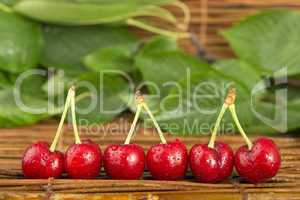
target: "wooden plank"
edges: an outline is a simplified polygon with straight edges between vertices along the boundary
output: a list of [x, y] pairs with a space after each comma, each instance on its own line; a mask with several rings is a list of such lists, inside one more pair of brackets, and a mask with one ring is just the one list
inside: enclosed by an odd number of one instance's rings
[[[238, 178], [234, 176], [230, 179], [224, 182], [216, 184], [205, 184], [196, 182], [189, 170], [185, 179], [180, 181], [160, 181], [152, 180], [148, 171], [145, 172], [142, 180], [132, 180], [128, 181], [116, 180], [111, 180], [107, 178], [103, 170], [100, 176], [94, 180], [70, 180], [65, 176], [61, 179], [54, 179], [40, 180], [24, 179], [21, 170], [21, 157], [25, 148], [33, 142], [42, 139], [50, 142], [57, 127], [57, 122], [51, 121], [47, 121], [33, 126], [10, 129], [0, 129], [0, 197], [4, 199], [21, 199], [27, 197], [30, 199], [42, 199], [50, 197], [53, 199], [70, 199], [76, 193], [76, 198], [91, 199], [98, 198], [113, 199], [117, 197], [127, 199], [146, 199], [150, 198], [163, 199], [195, 199], [199, 198], [208, 199], [247, 199], [259, 199], [266, 195], [276, 198], [284, 197], [289, 198], [297, 197], [300, 192], [300, 138], [285, 135], [280, 137], [273, 138], [280, 147], [282, 155], [282, 166], [277, 176], [268, 182], [263, 184], [254, 185], [241, 182]], [[130, 120], [127, 115], [127, 120], [118, 120], [105, 126], [109, 129], [96, 129], [94, 130], [89, 127], [81, 127], [81, 138], [90, 138], [97, 142], [103, 150], [109, 143], [122, 143], [127, 135]], [[159, 143], [159, 138], [154, 129], [145, 129], [139, 128], [132, 141], [148, 149], [152, 144]], [[218, 139], [226, 142], [236, 149], [244, 143], [242, 137], [237, 134], [219, 135]], [[66, 149], [68, 145], [74, 142], [72, 128], [66, 124], [60, 145], [60, 149]], [[189, 148], [196, 143], [206, 143], [210, 136], [194, 137], [179, 137]], [[168, 141], [175, 139], [175, 137], [166, 133], [166, 137]], [[116, 128], [116, 124], [123, 128]], [[109, 127], [113, 127], [113, 131], [110, 131]], [[257, 138], [257, 136], [253, 136], [251, 139]]]
[[239, 194], [237, 193], [232, 193], [228, 192], [212, 194], [201, 191], [188, 192], [190, 193], [182, 192], [170, 192], [148, 193], [121, 193], [117, 194], [113, 193], [91, 194], [60, 194], [62, 193], [55, 194], [39, 193], [35, 194], [27, 193], [0, 193], [0, 198], [5, 199], [16, 200], [21, 199], [43, 200], [47, 199], [60, 200], [78, 200], [76, 199], [107, 200], [157, 200], [161, 199], [166, 200], [191, 200], [200, 199], [223, 200], [242, 200], [246, 199], [250, 200], [265, 199], [263, 200], [286, 199], [299, 199], [300, 193], [289, 194], [285, 193], [278, 192], [256, 193], [250, 193], [244, 192]]

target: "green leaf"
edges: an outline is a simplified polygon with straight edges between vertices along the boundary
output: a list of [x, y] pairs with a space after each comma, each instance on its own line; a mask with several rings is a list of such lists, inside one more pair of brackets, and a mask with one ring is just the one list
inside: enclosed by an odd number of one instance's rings
[[286, 115], [287, 121], [287, 126], [289, 131], [290, 131], [294, 130], [299, 129], [300, 125], [299, 124], [300, 116], [299, 118], [300, 102], [300, 98], [297, 99], [292, 101], [288, 101], [287, 106], [287, 117]]
[[[181, 80], [179, 86], [173, 88], [169, 95], [162, 99], [160, 106], [160, 112], [157, 117], [159, 124], [166, 130], [172, 133], [184, 135], [210, 133], [210, 130], [214, 123], [222, 105], [227, 92], [229, 88], [234, 87], [237, 89], [238, 97], [238, 102], [246, 102], [249, 98], [249, 94], [246, 88], [227, 76], [214, 71], [206, 73], [195, 73], [190, 78]], [[249, 121], [250, 117], [249, 115], [244, 115], [240, 117], [242, 122]], [[237, 104], [237, 108], [239, 108], [240, 104]]]
[[153, 53], [157, 53], [167, 51], [179, 50], [177, 43], [177, 41], [173, 38], [169, 38], [161, 36], [157, 36], [153, 38], [142, 48], [140, 54], [145, 55]]
[[[47, 113], [41, 114], [34, 114], [30, 112], [24, 111], [16, 104], [14, 99], [15, 97], [12, 88], [9, 88], [4, 90], [0, 90], [0, 103], [1, 101], [0, 110], [0, 127], [12, 127], [28, 125], [33, 124], [43, 119], [50, 118], [48, 117], [52, 116]], [[30, 108], [47, 108], [46, 106], [48, 105], [47, 101], [38, 99], [33, 96], [29, 95], [22, 95], [22, 103], [23, 103]]]
[[6, 88], [7, 87], [12, 86], [12, 82], [11, 81], [8, 77], [8, 74], [4, 72], [0, 72], [0, 89]]
[[[156, 117], [161, 127], [170, 132], [176, 134], [184, 135], [195, 134], [209, 134], [213, 127], [217, 116], [221, 108], [226, 94], [227, 88], [234, 86], [237, 90], [236, 109], [243, 128], [250, 134], [268, 134], [281, 133], [294, 130], [300, 127], [299, 123], [296, 122], [300, 120], [298, 112], [300, 108], [300, 99], [294, 97], [290, 100], [284, 93], [277, 93], [277, 90], [287, 89], [290, 90], [290, 88], [278, 87], [271, 91], [267, 87], [260, 91], [253, 91], [249, 86], [256, 83], [256, 79], [247, 78], [244, 82], [249, 84], [239, 84], [244, 76], [239, 77], [230, 73], [231, 69], [223, 68], [228, 74], [223, 74], [212, 72], [205, 74], [194, 74], [191, 78], [190, 83], [186, 80], [182, 80], [179, 87], [172, 90], [169, 95], [162, 99], [159, 105], [159, 113]], [[221, 129], [222, 133], [236, 132], [237, 130], [229, 113], [227, 111], [222, 122]], [[242, 75], [238, 67], [234, 73]], [[243, 72], [246, 68], [241, 70]]]
[[[250, 99], [242, 102], [238, 101], [238, 103], [240, 106], [237, 111], [241, 115], [245, 115], [250, 113], [252, 119], [243, 123], [244, 128], [250, 133], [267, 134], [271, 134], [290, 131], [296, 129], [300, 127], [295, 121], [299, 120], [297, 113], [300, 108], [299, 99], [299, 88], [284, 84], [284, 85], [271, 86], [262, 92], [258, 93], [256, 92], [254, 100], [251, 105]], [[219, 61], [212, 66], [221, 73], [226, 75], [237, 81], [241, 84], [247, 87], [249, 94], [254, 91], [251, 90], [258, 84], [261, 84], [262, 79], [260, 76], [262, 75], [260, 71], [248, 64], [240, 60], [226, 60], [222, 61]], [[285, 107], [282, 102], [276, 102], [275, 99], [276, 99], [274, 95], [276, 91], [283, 89], [287, 90], [286, 108]], [[285, 117], [284, 109], [286, 109], [287, 114], [286, 120], [279, 117]], [[280, 113], [278, 118], [276, 119], [276, 112]], [[261, 118], [266, 118], [267, 122], [263, 122]]]
[[175, 41], [172, 42], [168, 39], [156, 38], [144, 47], [144, 49], [136, 56], [135, 61], [135, 66], [137, 66], [141, 72], [144, 80], [148, 82], [148, 88], [151, 94], [158, 94], [162, 96], [167, 95], [169, 91], [180, 79], [196, 72], [205, 72], [211, 69], [209, 65], [193, 57], [178, 50], [173, 50], [176, 48]]
[[212, 67], [219, 72], [229, 77], [245, 87], [246, 88], [248, 88], [249, 93], [250, 93], [253, 87], [262, 79], [262, 75], [260, 71], [257, 70], [253, 67], [247, 63], [242, 61], [243, 60], [230, 59], [232, 60], [223, 60], [215, 62]]
[[20, 84], [20, 91], [26, 95], [35, 97], [37, 99], [46, 99], [46, 94], [42, 89], [42, 85], [45, 83], [46, 79], [46, 70], [45, 72], [44, 70], [45, 74], [41, 75], [37, 74], [30, 74], [25, 76], [23, 80], [22, 78], [20, 83], [17, 82], [20, 76], [16, 77], [15, 84], [15, 86], [19, 86], [17, 85]]
[[54, 75], [47, 80], [47, 82], [42, 85], [42, 90], [47, 94], [51, 97], [55, 97], [61, 95], [72, 86], [75, 81], [75, 78], [72, 78], [68, 76], [63, 73], [58, 72], [58, 73]]
[[18, 0], [0, 0], [0, 3], [3, 3], [9, 6], [11, 6], [15, 4]]
[[17, 79], [16, 83], [11, 83], [11, 85], [7, 86], [0, 90], [0, 127], [11, 127], [28, 125], [33, 124], [44, 119], [50, 118], [50, 117], [59, 113], [60, 109], [54, 105], [50, 108], [47, 96], [41, 89], [41, 85], [45, 82], [45, 77], [38, 75], [31, 75], [22, 79]]
[[300, 95], [299, 90], [300, 88], [296, 86], [290, 86], [290, 85], [286, 88], [288, 88], [288, 100], [291, 101], [296, 99], [300, 99]]
[[133, 64], [133, 55], [134, 53], [137, 49], [137, 44], [133, 45], [127, 46], [114, 46], [106, 48], [101, 49], [95, 52], [88, 55], [84, 58], [84, 64], [90, 69], [94, 71], [98, 72], [106, 70], [119, 70], [125, 72], [130, 72], [134, 69]]
[[[300, 126], [297, 122], [300, 120], [299, 118], [300, 98], [292, 101], [288, 101], [284, 103], [282, 102], [267, 102], [261, 101], [255, 102], [253, 106], [249, 111], [252, 115], [252, 123], [244, 126], [248, 133], [256, 134], [275, 134], [284, 133], [298, 129]], [[241, 109], [236, 112], [242, 113], [239, 115], [242, 115], [245, 111], [245, 109]]]
[[126, 104], [122, 100], [118, 94], [125, 94], [131, 92], [129, 85], [121, 76], [113, 74], [95, 73], [86, 73], [81, 75], [75, 84], [76, 85], [78, 94], [89, 93], [90, 97], [80, 100], [77, 104], [77, 111], [79, 122], [86, 124], [104, 123], [112, 120], [127, 108]]
[[42, 44], [42, 39], [41, 35], [40, 26], [37, 24], [19, 16], [13, 13], [11, 13], [0, 11], [0, 69], [13, 73], [19, 73], [31, 68], [36, 67], [39, 61]]
[[298, 56], [300, 49], [300, 15], [296, 12], [285, 10], [272, 10], [257, 14], [246, 19], [225, 31], [221, 33], [229, 42], [236, 54], [242, 59], [251, 64], [264, 74], [273, 76], [274, 72], [285, 67], [288, 67], [288, 75], [299, 74], [300, 72], [300, 57]]
[[83, 0], [79, 1], [69, 0], [20, 0], [14, 7], [15, 10], [20, 13], [29, 17], [46, 22], [65, 24], [71, 24], [82, 25], [118, 22], [122, 22], [131, 17], [144, 16], [153, 16], [170, 21], [174, 20], [175, 17], [167, 10], [162, 10], [157, 6], [168, 4], [175, 1], [173, 0], [154, 0], [150, 1], [142, 0], [128, 0], [124, 1], [112, 0], [109, 1], [105, 0]]
[[82, 125], [93, 124], [99, 124], [108, 122], [112, 120], [127, 108], [127, 102], [129, 102], [129, 84], [121, 75], [107, 72], [85, 72], [78, 76], [72, 77], [62, 73], [57, 73], [52, 77], [43, 85], [43, 89], [53, 101], [59, 103], [61, 107], [63, 106], [62, 102], [58, 102], [65, 97], [66, 92], [71, 85], [76, 85], [76, 107], [78, 119], [78, 123]]
[[52, 26], [47, 26], [44, 31], [45, 43], [45, 47], [43, 53], [42, 64], [48, 67], [52, 67], [65, 70], [68, 74], [77, 74], [86, 70], [82, 62], [82, 61], [85, 56], [102, 48], [106, 48], [117, 45], [128, 45], [136, 42], [135, 36], [128, 32], [125, 28], [104, 26], [96, 26], [74, 27]]

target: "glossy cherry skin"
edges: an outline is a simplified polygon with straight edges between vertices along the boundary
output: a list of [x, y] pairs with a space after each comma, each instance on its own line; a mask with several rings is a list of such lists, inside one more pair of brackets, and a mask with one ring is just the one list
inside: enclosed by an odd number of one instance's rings
[[135, 144], [118, 145], [116, 144], [114, 145], [109, 145], [104, 152], [104, 168], [108, 176], [114, 179], [123, 179], [127, 180], [140, 179], [143, 174], [145, 166], [145, 156], [144, 149], [141, 147]]
[[176, 140], [167, 144], [157, 144], [151, 147], [148, 151], [146, 157], [147, 166], [153, 178], [159, 180], [176, 180], [183, 179], [185, 175], [187, 168], [188, 153], [185, 145], [177, 139]]
[[197, 144], [192, 147], [190, 151], [189, 157], [189, 161], [192, 172], [198, 181], [207, 183], [211, 183], [218, 182], [224, 180], [230, 176], [232, 172], [234, 164], [234, 155], [233, 151], [230, 146], [225, 143], [221, 142], [215, 142], [214, 148], [210, 148], [207, 144]]
[[60, 177], [64, 169], [63, 170], [64, 164], [64, 158], [62, 153], [58, 151], [52, 152], [51, 152], [49, 148], [49, 144], [46, 142], [40, 141], [28, 147], [24, 153], [22, 161], [22, 169], [23, 173], [26, 178], [43, 179], [49, 178], [51, 177], [56, 178]]
[[85, 140], [80, 144], [74, 144], [69, 147], [65, 154], [65, 170], [67, 173], [69, 178], [78, 179], [89, 179], [96, 178], [99, 174], [101, 169], [102, 163], [102, 158], [101, 151], [98, 145], [89, 140]]
[[273, 140], [266, 138], [260, 138], [253, 142], [252, 150], [249, 150], [246, 145], [241, 147], [236, 151], [235, 158], [235, 167], [239, 175], [245, 180], [251, 183], [259, 183], [264, 182], [268, 179], [276, 175], [280, 167], [281, 162], [281, 158], [279, 150]]

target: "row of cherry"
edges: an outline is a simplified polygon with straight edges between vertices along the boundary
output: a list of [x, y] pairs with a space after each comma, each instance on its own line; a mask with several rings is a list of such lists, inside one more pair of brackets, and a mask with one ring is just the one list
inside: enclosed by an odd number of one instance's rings
[[[96, 178], [99, 174], [103, 163], [106, 174], [113, 179], [141, 179], [146, 165], [154, 179], [161, 180], [178, 180], [184, 178], [188, 165], [189, 165], [193, 174], [198, 181], [208, 183], [212, 183], [222, 181], [228, 178], [232, 173], [234, 166], [240, 176], [245, 180], [252, 183], [256, 183], [263, 182], [276, 175], [280, 167], [281, 160], [279, 151], [273, 140], [266, 138], [261, 138], [252, 143], [246, 135], [239, 122], [235, 109], [234, 103], [236, 98], [236, 94], [234, 89], [230, 89], [221, 110], [212, 133], [211, 138], [208, 144], [198, 144], [193, 146], [188, 154], [186, 146], [178, 140], [167, 143], [153, 115], [144, 100], [143, 96], [138, 92], [136, 96], [137, 104], [137, 110], [131, 127], [124, 144], [113, 144], [108, 146], [105, 150], [103, 156], [98, 145], [90, 140], [81, 141], [79, 135], [76, 121], [75, 110], [75, 92], [74, 87], [70, 87], [63, 112], [56, 134], [50, 148], [47, 142], [38, 142], [32, 145], [25, 151], [22, 162], [22, 168], [24, 176], [28, 178], [59, 178], [65, 171], [69, 178], [78, 179], [89, 179]], [[161, 144], [152, 145], [145, 156], [143, 148], [136, 144], [130, 144], [130, 140], [133, 135], [140, 113], [144, 108], [154, 123], [161, 140]], [[241, 134], [245, 140], [247, 145], [241, 146], [234, 155], [232, 148], [228, 144], [221, 142], [215, 142], [217, 131], [224, 114], [228, 108]], [[75, 138], [75, 144], [71, 145], [64, 154], [55, 150], [59, 139], [65, 118], [69, 108], [71, 108], [72, 120]]]

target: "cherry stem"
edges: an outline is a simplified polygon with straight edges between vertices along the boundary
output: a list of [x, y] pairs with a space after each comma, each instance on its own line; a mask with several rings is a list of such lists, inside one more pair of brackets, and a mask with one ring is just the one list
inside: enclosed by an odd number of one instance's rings
[[66, 100], [63, 111], [60, 122], [59, 121], [59, 125], [54, 138], [52, 143], [50, 147], [50, 151], [53, 152], [55, 151], [58, 141], [60, 137], [66, 116], [69, 106], [70, 108], [70, 103], [72, 98], [72, 94], [73, 96], [74, 94], [75, 93], [71, 92], [71, 89], [69, 89]]
[[144, 102], [142, 105], [147, 112], [151, 119], [152, 119], [153, 123], [156, 128], [159, 135], [160, 139], [162, 143], [163, 144], [167, 144], [167, 142], [157, 122], [149, 108], [147, 104]]
[[221, 120], [222, 120], [224, 114], [229, 106], [234, 104], [235, 102], [236, 96], [236, 92], [234, 88], [231, 88], [228, 92], [228, 93], [225, 99], [220, 112], [218, 118], [217, 118], [215, 126], [212, 133], [211, 138], [209, 142], [208, 147], [213, 148], [214, 148], [214, 144], [216, 137], [218, 128], [219, 128]]
[[171, 4], [174, 6], [176, 6], [181, 9], [184, 15], [183, 24], [179, 24], [178, 26], [180, 29], [187, 30], [191, 19], [191, 15], [189, 7], [184, 3], [180, 1], [176, 1]]
[[70, 89], [72, 94], [71, 97], [71, 108], [72, 122], [73, 128], [75, 139], [75, 144], [81, 144], [81, 141], [79, 135], [76, 119], [75, 104], [75, 87], [71, 87], [71, 89]]
[[249, 138], [248, 138], [239, 121], [236, 111], [235, 106], [236, 94], [236, 90], [233, 88], [231, 88], [228, 93], [227, 98], [226, 96], [225, 102], [228, 106], [231, 113], [233, 119], [238, 129], [245, 141], [247, 145], [249, 150], [251, 150], [253, 145]]
[[142, 107], [139, 103], [137, 106], [137, 110], [132, 124], [129, 132], [124, 143], [125, 144], [129, 144], [134, 132], [137, 122], [139, 118], [140, 112], [141, 114]]
[[229, 109], [233, 118], [238, 129], [245, 141], [247, 145], [249, 150], [251, 150], [253, 145], [249, 138], [248, 138], [241, 125], [239, 121], [238, 117], [236, 113], [235, 106], [234, 104], [233, 104], [229, 106]]
[[[93, 96], [88, 92], [85, 92], [81, 94], [76, 97], [75, 98], [75, 103], [79, 102], [83, 100], [88, 97], [89, 97]], [[51, 112], [53, 114], [57, 114], [61, 113], [61, 112], [64, 108], [65, 104], [63, 107], [54, 108]]]
[[208, 146], [210, 148], [214, 148], [214, 145], [218, 129], [220, 125], [222, 119], [228, 107], [228, 106], [225, 102], [222, 106], [221, 110], [218, 116], [213, 130]]
[[144, 100], [144, 98], [141, 94], [140, 91], [137, 91], [136, 94], [137, 103], [141, 105], [146, 111], [147, 113], [150, 117], [153, 122], [154, 125], [159, 135], [160, 139], [162, 143], [163, 144], [167, 144], [167, 142], [157, 122], [155, 118], [149, 108], [147, 104]]
[[88, 97], [91, 97], [91, 93], [89, 92], [86, 92], [82, 93], [75, 98], [75, 103], [79, 102], [84, 99]]
[[171, 37], [176, 39], [181, 38], [189, 38], [190, 36], [190, 34], [186, 32], [175, 32], [166, 30], [150, 25], [138, 20], [131, 18], [130, 18], [126, 20], [126, 23], [129, 25], [137, 27], [150, 32], [158, 34], [165, 36]]

